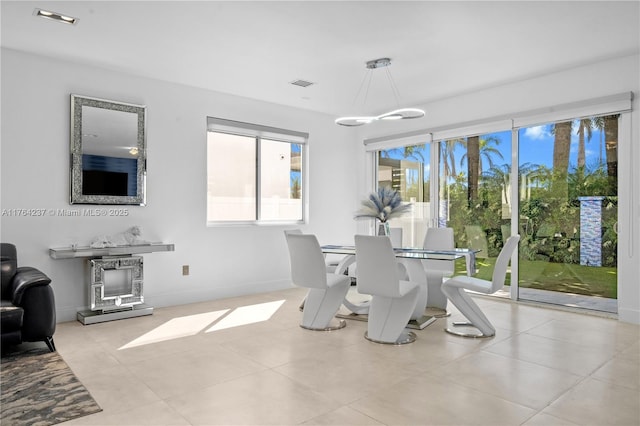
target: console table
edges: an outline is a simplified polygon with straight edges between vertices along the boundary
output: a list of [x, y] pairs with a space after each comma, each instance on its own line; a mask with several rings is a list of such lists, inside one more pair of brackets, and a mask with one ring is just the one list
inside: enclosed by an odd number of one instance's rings
[[143, 257], [138, 255], [146, 253], [175, 251], [174, 244], [150, 243], [149, 244], [109, 247], [104, 248], [76, 247], [51, 248], [49, 252], [51, 259], [62, 259], [86, 258], [89, 272], [88, 282], [90, 310], [79, 311], [76, 319], [84, 325], [108, 321], [149, 315], [153, 314], [153, 307], [144, 303], [143, 288]]

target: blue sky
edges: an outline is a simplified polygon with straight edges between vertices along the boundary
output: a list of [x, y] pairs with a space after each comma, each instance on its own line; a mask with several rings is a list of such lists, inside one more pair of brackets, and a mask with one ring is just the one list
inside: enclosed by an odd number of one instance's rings
[[[521, 164], [528, 163], [552, 167], [554, 138], [551, 125], [543, 125], [524, 128], [519, 131], [520, 146], [519, 159]], [[499, 165], [511, 162], [511, 131], [504, 131], [481, 136], [481, 139], [492, 137], [499, 139], [502, 143], [493, 146], [501, 152], [503, 158], [494, 157], [494, 164]], [[585, 138], [585, 149], [587, 166], [596, 164], [600, 156], [602, 131], [593, 129], [591, 140]], [[579, 137], [576, 132], [577, 124], [572, 131], [570, 158], [570, 165], [574, 167], [577, 163], [578, 143]], [[455, 151], [457, 162], [456, 167], [458, 171], [466, 171], [466, 162], [460, 169], [460, 160], [466, 151], [464, 147], [458, 146]], [[402, 149], [390, 153], [391, 158], [402, 159]], [[426, 159], [428, 156], [428, 149], [424, 150], [419, 150]], [[428, 163], [425, 167], [425, 174], [429, 171]], [[602, 155], [604, 158], [604, 148], [602, 148]]]
[[[520, 130], [520, 163], [528, 161], [532, 163], [544, 165], [551, 167], [552, 161], [554, 136], [551, 132], [551, 126], [535, 126]], [[585, 145], [586, 161], [587, 165], [595, 164], [599, 160], [603, 132], [599, 130], [593, 130], [590, 141], [585, 135]], [[570, 164], [575, 166], [577, 162], [578, 146], [579, 137], [576, 132], [577, 125], [573, 126], [571, 141]], [[604, 148], [602, 148], [602, 155], [604, 158]]]

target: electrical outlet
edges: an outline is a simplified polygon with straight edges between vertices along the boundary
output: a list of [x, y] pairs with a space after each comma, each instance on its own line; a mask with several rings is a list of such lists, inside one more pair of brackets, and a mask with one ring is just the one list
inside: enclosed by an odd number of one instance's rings
[[182, 275], [184, 276], [188, 276], [189, 274], [189, 265], [183, 265], [182, 268]]

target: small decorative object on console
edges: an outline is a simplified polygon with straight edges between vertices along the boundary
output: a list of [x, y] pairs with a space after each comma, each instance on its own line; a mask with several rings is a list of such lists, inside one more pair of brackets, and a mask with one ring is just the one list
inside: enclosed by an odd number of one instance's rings
[[90, 244], [90, 248], [102, 248], [122, 246], [133, 245], [145, 245], [150, 243], [141, 238], [142, 232], [142, 227], [135, 225], [123, 232], [109, 236], [104, 235], [96, 237]]

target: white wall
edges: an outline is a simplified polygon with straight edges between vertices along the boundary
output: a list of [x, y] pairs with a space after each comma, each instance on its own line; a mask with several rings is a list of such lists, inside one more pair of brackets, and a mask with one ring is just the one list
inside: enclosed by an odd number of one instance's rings
[[[619, 319], [640, 324], [640, 171], [633, 164], [640, 164], [639, 129], [640, 60], [637, 55], [568, 70], [423, 105], [427, 113], [426, 119], [397, 123], [379, 123], [354, 130], [333, 125], [333, 117], [242, 98], [59, 61], [5, 49], [1, 50], [1, 186], [0, 209], [80, 209], [86, 206], [69, 206], [69, 97], [70, 93], [147, 105], [148, 181], [147, 207], [127, 206], [129, 217], [1, 217], [0, 239], [18, 245], [20, 264], [38, 266], [53, 279], [59, 321], [74, 320], [76, 311], [88, 304], [83, 260], [51, 260], [47, 249], [76, 242], [87, 243], [96, 235], [117, 233], [134, 224], [143, 225], [146, 239], [176, 243], [176, 252], [145, 255], [145, 298], [155, 307], [271, 290], [289, 286], [288, 259], [281, 226], [206, 228], [206, 115], [309, 132], [310, 177], [309, 224], [303, 230], [317, 234], [321, 242], [349, 242], [355, 232], [366, 232], [367, 224], [351, 219], [360, 199], [370, 191], [362, 139], [464, 122], [628, 91], [636, 93], [631, 121], [631, 135], [620, 140], [619, 189]], [[191, 275], [184, 278], [181, 274], [183, 264], [190, 264]]]
[[[133, 224], [142, 225], [147, 240], [175, 243], [176, 252], [145, 254], [145, 301], [154, 306], [164, 306], [290, 287], [288, 255], [282, 230], [291, 226], [206, 227], [206, 116], [214, 116], [310, 133], [309, 146], [309, 223], [303, 231], [317, 233], [321, 243], [351, 241], [356, 228], [352, 215], [358, 206], [357, 171], [352, 165], [356, 154], [355, 131], [335, 126], [333, 117], [204, 90], [69, 63], [9, 50], [1, 49], [1, 209], [81, 209], [89, 206], [69, 205], [69, 97], [71, 93], [147, 106], [148, 185], [147, 206], [123, 206], [130, 214], [126, 217], [63, 217], [58, 215], [39, 217], [1, 216], [1, 236], [2, 242], [12, 242], [18, 246], [19, 265], [37, 266], [52, 278], [59, 321], [75, 320], [76, 311], [88, 305], [84, 262], [80, 260], [52, 260], [48, 254], [48, 248], [67, 246], [73, 242], [87, 244], [97, 235], [121, 232]], [[182, 265], [190, 264], [190, 276], [181, 276]]]
[[[619, 146], [619, 192], [618, 295], [618, 306], [619, 320], [627, 322], [640, 323], [640, 220], [640, 172], [637, 166], [640, 162], [639, 128], [640, 118], [640, 56], [634, 55], [549, 74], [521, 82], [508, 84], [426, 104], [421, 106], [427, 112], [424, 119], [401, 122], [379, 123], [359, 128], [358, 140], [362, 140], [424, 129], [425, 133], [440, 126], [448, 126], [496, 117], [511, 116], [515, 113], [591, 99], [630, 91], [634, 92], [633, 111], [623, 119], [631, 121], [631, 135], [620, 135]], [[367, 158], [363, 145], [359, 143], [359, 193], [367, 192], [370, 184], [365, 177], [367, 170]]]

